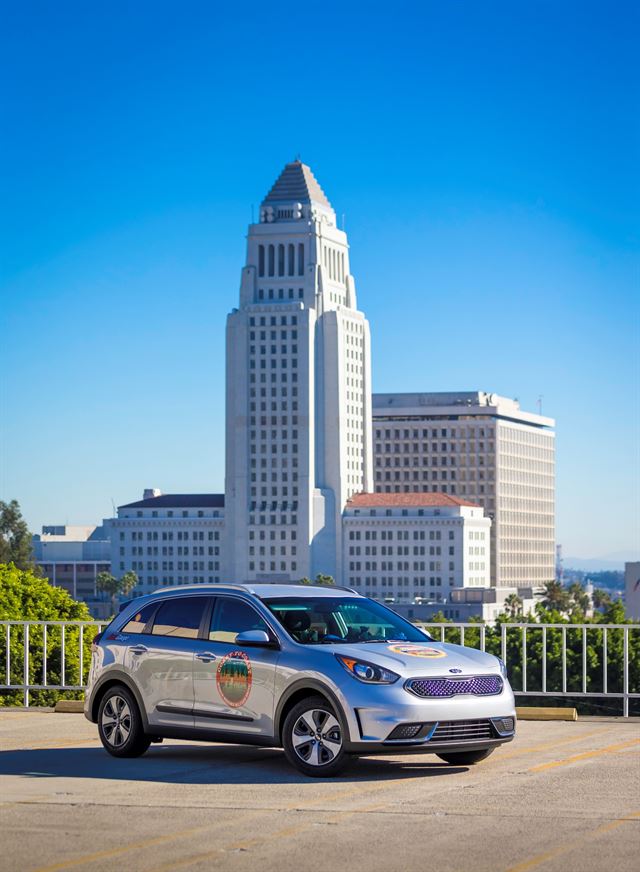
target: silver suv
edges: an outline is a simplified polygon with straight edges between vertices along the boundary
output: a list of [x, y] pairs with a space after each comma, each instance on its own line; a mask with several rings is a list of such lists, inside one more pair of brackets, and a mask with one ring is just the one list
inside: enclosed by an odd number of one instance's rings
[[95, 640], [84, 715], [97, 725], [105, 750], [117, 757], [141, 756], [151, 743], [173, 738], [283, 747], [288, 761], [308, 776], [335, 775], [353, 754], [432, 752], [448, 763], [467, 765], [483, 760], [500, 744], [512, 740], [515, 730], [514, 698], [501, 660], [475, 649], [434, 641], [430, 636], [383, 605], [344, 588], [311, 585], [258, 584], [199, 586], [166, 589], [130, 602]]

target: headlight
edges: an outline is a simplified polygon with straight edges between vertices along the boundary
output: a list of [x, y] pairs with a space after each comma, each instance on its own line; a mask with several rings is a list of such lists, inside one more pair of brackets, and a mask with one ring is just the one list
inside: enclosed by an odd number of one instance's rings
[[500, 670], [503, 677], [507, 678], [507, 668], [505, 663], [502, 659], [498, 657], [498, 661], [500, 666]]
[[336, 654], [336, 657], [339, 662], [352, 676], [365, 683], [386, 684], [391, 684], [398, 680], [399, 676], [397, 674], [377, 665]]

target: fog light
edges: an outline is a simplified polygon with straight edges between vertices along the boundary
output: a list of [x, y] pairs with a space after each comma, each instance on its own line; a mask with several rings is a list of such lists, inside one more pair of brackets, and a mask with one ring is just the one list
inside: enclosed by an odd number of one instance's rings
[[415, 738], [420, 731], [423, 725], [420, 723], [416, 723], [412, 724], [412, 723], [399, 725], [392, 731], [388, 737], [388, 740], [393, 740], [410, 739]]

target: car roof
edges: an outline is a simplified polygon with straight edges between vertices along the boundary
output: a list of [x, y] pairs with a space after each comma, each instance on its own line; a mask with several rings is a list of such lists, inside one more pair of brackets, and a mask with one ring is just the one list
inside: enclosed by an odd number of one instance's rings
[[243, 593], [261, 599], [267, 599], [293, 596], [298, 597], [333, 597], [337, 596], [356, 597], [362, 596], [354, 589], [333, 585], [323, 585], [317, 584], [266, 582], [249, 582], [243, 583], [226, 584], [222, 583], [208, 584], [201, 583], [197, 584], [164, 587], [148, 595], [149, 600], [168, 594], [173, 595], [177, 593], [191, 594], [196, 593], [212, 594], [219, 593]]

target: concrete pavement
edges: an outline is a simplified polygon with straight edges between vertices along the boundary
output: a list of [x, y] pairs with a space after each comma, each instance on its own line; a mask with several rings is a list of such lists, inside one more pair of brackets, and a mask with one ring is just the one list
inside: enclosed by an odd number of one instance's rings
[[110, 870], [121, 867], [141, 872], [165, 870], [306, 870], [356, 869], [371, 872], [475, 870], [593, 872], [637, 869], [640, 855], [640, 726], [637, 721], [607, 720], [550, 723], [520, 722], [517, 739], [474, 767], [450, 767], [431, 755], [368, 758], [355, 761], [339, 779], [308, 780], [290, 768], [279, 750], [165, 741], [137, 760], [114, 760], [100, 748], [95, 727], [78, 714], [0, 711], [0, 870]]

